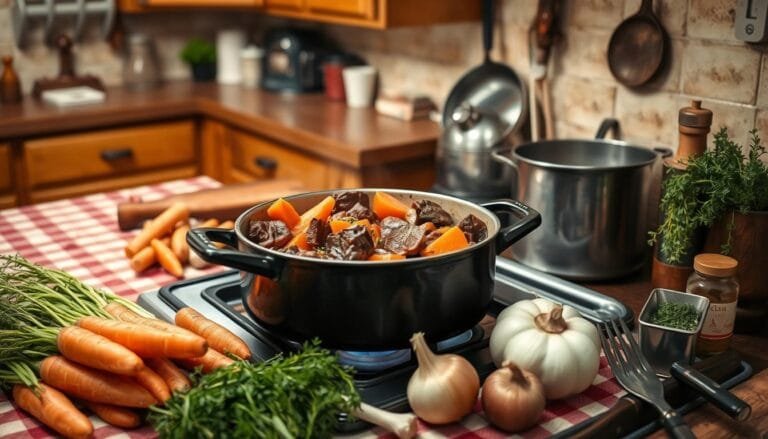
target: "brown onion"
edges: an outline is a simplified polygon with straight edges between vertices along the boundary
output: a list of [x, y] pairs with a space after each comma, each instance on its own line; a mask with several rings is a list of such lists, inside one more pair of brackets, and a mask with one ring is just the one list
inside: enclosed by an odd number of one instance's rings
[[505, 362], [501, 368], [491, 374], [485, 381], [482, 388], [481, 399], [486, 418], [494, 425], [508, 432], [516, 432], [524, 430], [536, 424], [545, 408], [546, 402], [543, 385], [536, 375], [509, 362]]

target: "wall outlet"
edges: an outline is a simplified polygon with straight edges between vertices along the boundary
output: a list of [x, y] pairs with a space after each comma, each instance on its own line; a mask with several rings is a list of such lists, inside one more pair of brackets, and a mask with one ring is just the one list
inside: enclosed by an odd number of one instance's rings
[[735, 36], [740, 40], [751, 43], [756, 43], [768, 40], [768, 0], [738, 0], [736, 6], [735, 29]]

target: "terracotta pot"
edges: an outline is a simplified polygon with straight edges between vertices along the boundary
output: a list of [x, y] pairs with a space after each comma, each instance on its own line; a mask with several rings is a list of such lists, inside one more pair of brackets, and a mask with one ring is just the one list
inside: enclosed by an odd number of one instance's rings
[[731, 233], [731, 249], [730, 256], [734, 257], [739, 263], [737, 271], [737, 275], [740, 286], [739, 301], [768, 301], [768, 248], [765, 244], [765, 238], [768, 234], [768, 211], [759, 211], [746, 214], [737, 213], [728, 214], [710, 228], [703, 251], [720, 253], [722, 243], [727, 242], [728, 236], [728, 227], [733, 219], [733, 229]]

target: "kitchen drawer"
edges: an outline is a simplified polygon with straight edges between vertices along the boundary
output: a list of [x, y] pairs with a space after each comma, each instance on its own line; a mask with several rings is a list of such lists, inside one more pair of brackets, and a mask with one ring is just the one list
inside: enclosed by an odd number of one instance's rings
[[151, 170], [191, 164], [195, 162], [195, 134], [193, 121], [183, 121], [109, 130], [53, 137], [29, 141], [24, 143], [24, 165], [26, 172], [28, 186], [32, 189], [100, 178], [111, 178], [130, 175]]
[[357, 17], [367, 19], [372, 19], [375, 17], [376, 7], [374, 0], [307, 0], [307, 5], [310, 12], [322, 14], [340, 15], [345, 16]]
[[323, 189], [333, 187], [334, 174], [329, 164], [322, 160], [293, 150], [288, 147], [274, 144], [264, 139], [234, 129], [229, 132], [229, 139], [230, 151], [224, 165], [229, 164], [229, 179], [233, 181], [265, 180], [279, 178], [292, 179], [300, 181], [309, 189]]

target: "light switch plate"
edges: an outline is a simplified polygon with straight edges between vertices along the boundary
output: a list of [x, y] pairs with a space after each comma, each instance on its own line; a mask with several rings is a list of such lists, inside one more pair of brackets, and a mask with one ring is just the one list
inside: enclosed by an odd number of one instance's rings
[[747, 42], [756, 43], [768, 40], [768, 0], [738, 0], [736, 8], [735, 27], [735, 34], [737, 39]]

